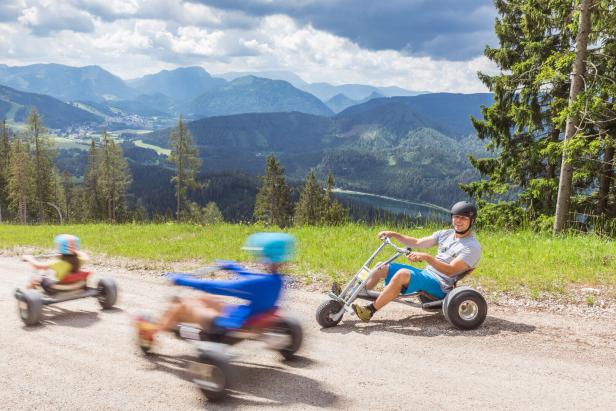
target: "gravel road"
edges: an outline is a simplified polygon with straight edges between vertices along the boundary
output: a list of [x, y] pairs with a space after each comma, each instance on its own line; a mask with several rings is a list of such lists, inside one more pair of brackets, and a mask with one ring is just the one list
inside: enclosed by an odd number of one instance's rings
[[209, 403], [191, 383], [186, 368], [186, 360], [196, 351], [193, 345], [168, 336], [159, 337], [156, 356], [144, 358], [135, 344], [130, 316], [143, 311], [158, 313], [171, 295], [186, 291], [169, 286], [154, 273], [92, 267], [97, 276], [113, 276], [121, 287], [121, 295], [116, 310], [100, 311], [97, 300], [89, 299], [64, 303], [46, 310], [42, 326], [25, 328], [18, 317], [13, 292], [16, 287], [24, 285], [32, 273], [23, 263], [11, 257], [0, 259], [0, 308], [4, 314], [0, 318], [0, 408], [8, 410], [27, 409], [158, 410], [187, 409], [313, 409], [317, 408], [394, 410], [423, 409], [606, 409], [614, 408], [616, 377], [616, 318], [594, 318], [490, 305], [487, 322], [479, 330], [468, 332], [455, 331], [441, 316], [394, 304], [379, 313], [371, 323], [365, 324], [350, 315], [337, 328], [320, 330], [314, 319], [314, 310], [324, 298], [320, 293], [292, 290], [287, 291], [285, 306], [303, 321], [306, 338], [300, 357], [293, 361], [281, 362], [277, 353], [262, 349], [259, 343], [246, 342], [233, 348], [239, 354], [234, 366], [240, 376], [230, 398], [222, 404]]

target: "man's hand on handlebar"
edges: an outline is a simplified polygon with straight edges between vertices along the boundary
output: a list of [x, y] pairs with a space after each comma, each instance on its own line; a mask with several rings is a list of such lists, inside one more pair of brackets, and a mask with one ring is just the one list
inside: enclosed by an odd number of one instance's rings
[[377, 234], [377, 237], [384, 241], [385, 238], [389, 238], [394, 237], [399, 233], [397, 233], [393, 231], [382, 231]]
[[422, 262], [427, 260], [430, 256], [429, 254], [421, 252], [412, 252], [407, 255], [408, 260], [411, 262]]

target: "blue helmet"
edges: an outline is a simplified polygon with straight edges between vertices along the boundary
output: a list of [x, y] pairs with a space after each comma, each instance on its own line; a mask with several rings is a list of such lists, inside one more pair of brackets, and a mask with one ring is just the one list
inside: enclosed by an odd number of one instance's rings
[[63, 255], [75, 255], [80, 248], [80, 242], [79, 238], [73, 235], [65, 234], [59, 234], [54, 239], [54, 243], [58, 252]]
[[267, 263], [283, 263], [289, 260], [293, 257], [295, 250], [295, 238], [289, 234], [281, 233], [257, 233], [248, 237], [246, 244], [243, 248], [263, 261]]

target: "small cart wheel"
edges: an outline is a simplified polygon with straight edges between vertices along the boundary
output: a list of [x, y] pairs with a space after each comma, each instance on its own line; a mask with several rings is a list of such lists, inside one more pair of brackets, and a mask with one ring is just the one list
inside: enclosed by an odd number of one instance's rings
[[282, 333], [289, 337], [287, 346], [280, 349], [279, 351], [283, 356], [287, 360], [291, 359], [301, 346], [303, 339], [303, 331], [300, 323], [297, 319], [290, 317], [284, 317], [279, 320], [276, 328]]
[[38, 292], [27, 290], [19, 291], [19, 296], [17, 299], [18, 308], [20, 317], [26, 326], [33, 326], [39, 323], [41, 318], [43, 305], [41, 296]]
[[316, 319], [319, 325], [324, 328], [328, 328], [336, 326], [342, 320], [342, 316], [336, 320], [332, 318], [332, 315], [338, 313], [342, 308], [342, 304], [335, 300], [327, 300], [322, 303], [317, 309], [316, 314]]
[[190, 371], [193, 376], [193, 381], [210, 401], [217, 401], [223, 399], [227, 394], [227, 390], [231, 377], [231, 367], [225, 354], [221, 352], [213, 351], [201, 351], [197, 360], [190, 363]]
[[97, 298], [100, 304], [103, 309], [112, 309], [117, 300], [117, 288], [116, 284], [113, 279], [108, 278], [104, 278], [99, 280], [97, 288], [99, 294]]
[[455, 288], [448, 294], [443, 302], [443, 313], [446, 319], [455, 327], [462, 330], [470, 330], [478, 328], [484, 321], [487, 315], [487, 304], [483, 296], [477, 291], [469, 287]]

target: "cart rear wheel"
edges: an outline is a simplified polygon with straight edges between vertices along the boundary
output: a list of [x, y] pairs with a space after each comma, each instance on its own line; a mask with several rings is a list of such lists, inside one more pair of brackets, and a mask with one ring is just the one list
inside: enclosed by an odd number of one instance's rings
[[470, 330], [478, 328], [484, 322], [487, 315], [487, 304], [483, 296], [477, 291], [469, 287], [462, 287], [458, 288], [454, 288], [446, 297], [443, 303], [443, 313], [446, 319], [455, 327], [462, 330]]
[[37, 292], [29, 290], [20, 291], [20, 296], [17, 301], [20, 317], [26, 326], [32, 326], [38, 324], [41, 318], [43, 305], [42, 302], [41, 295]]
[[99, 280], [97, 288], [99, 293], [98, 297], [97, 297], [100, 304], [103, 309], [112, 309], [117, 300], [117, 288], [116, 284], [113, 279], [108, 278], [104, 278]]
[[193, 381], [210, 401], [217, 401], [222, 399], [226, 396], [229, 383], [232, 378], [230, 365], [224, 353], [213, 351], [202, 351], [196, 361], [191, 363], [190, 370], [193, 375]]
[[338, 313], [342, 309], [342, 305], [338, 301], [332, 300], [327, 300], [322, 303], [317, 309], [316, 314], [316, 319], [319, 325], [324, 328], [334, 327], [342, 320], [342, 316], [335, 320], [332, 317], [332, 315]]

